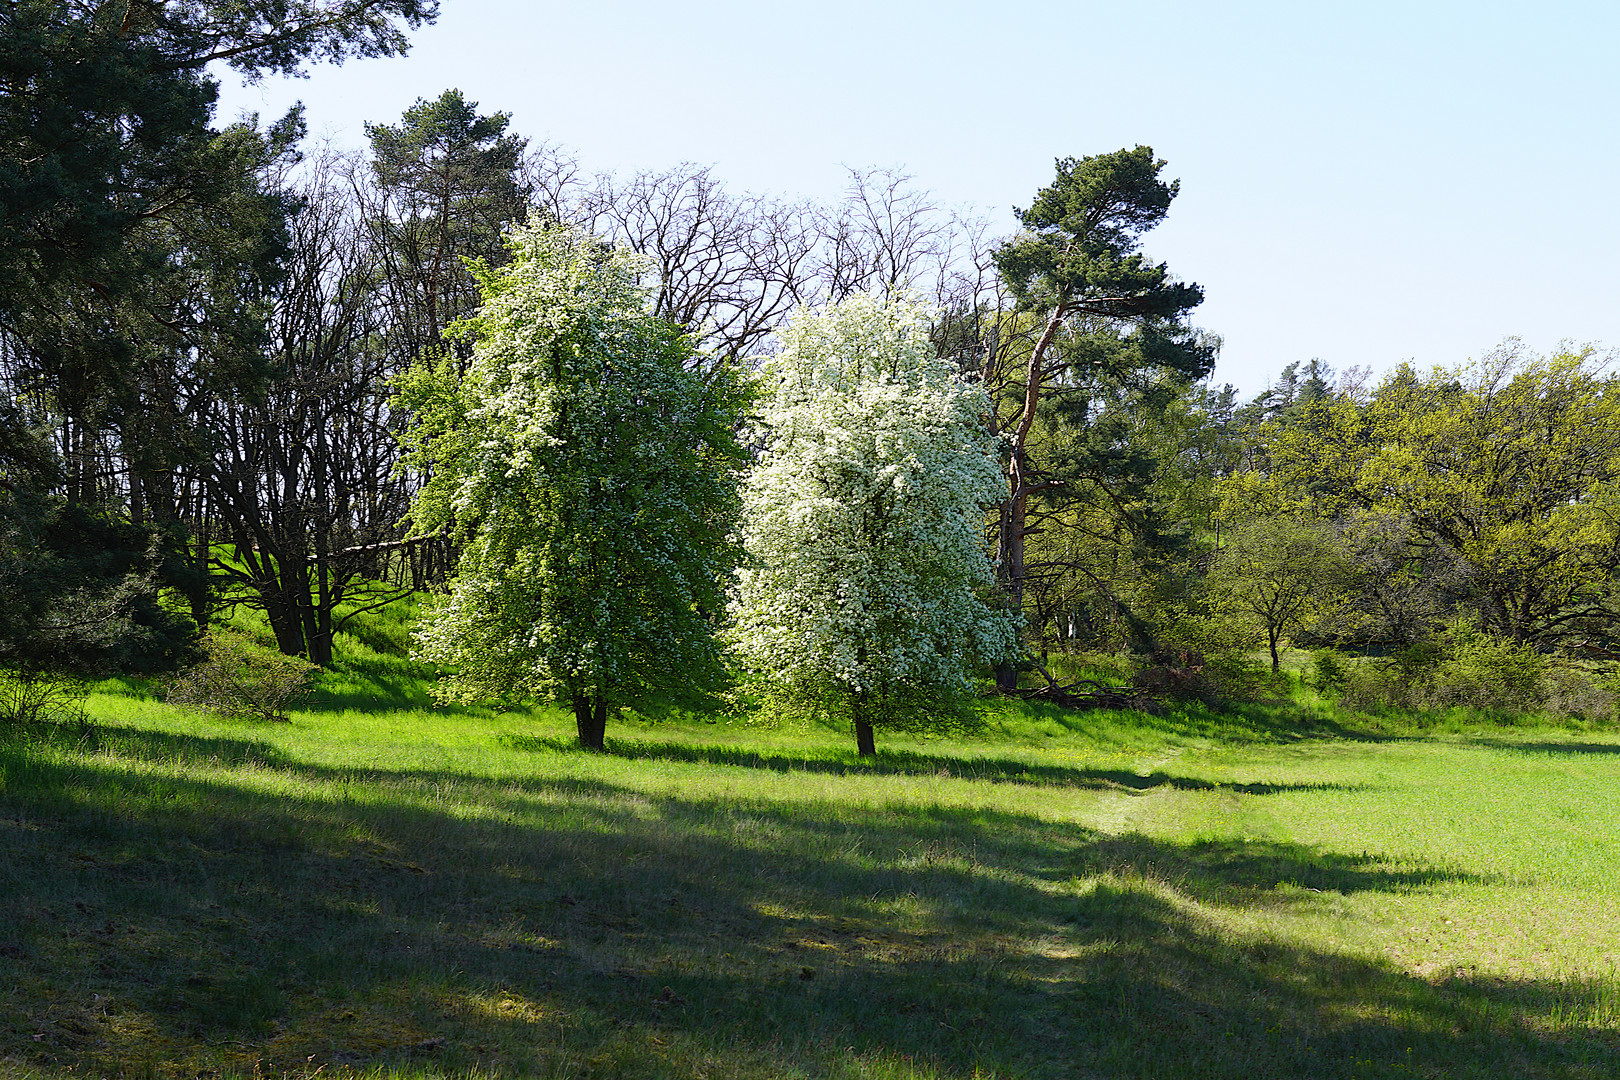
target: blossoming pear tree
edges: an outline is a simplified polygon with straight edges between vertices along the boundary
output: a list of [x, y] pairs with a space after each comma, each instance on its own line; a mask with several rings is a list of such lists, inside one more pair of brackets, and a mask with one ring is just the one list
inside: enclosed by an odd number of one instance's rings
[[553, 696], [572, 706], [582, 747], [602, 749], [608, 710], [653, 696], [716, 684], [723, 672], [715, 631], [740, 552], [736, 534], [739, 475], [748, 458], [735, 436], [747, 395], [744, 379], [730, 366], [694, 365], [692, 346], [677, 327], [652, 315], [640, 259], [572, 229], [530, 222], [509, 237], [513, 259], [502, 268], [477, 267], [483, 307], [465, 327], [476, 335], [476, 351], [464, 376], [443, 362], [413, 368], [396, 383], [397, 402], [413, 418], [406, 435], [409, 465], [427, 477], [410, 509], [418, 531], [451, 530], [461, 553], [448, 593], [432, 610], [418, 633], [418, 656], [448, 668], [436, 691], [444, 700], [465, 701]]
[[743, 541], [750, 557], [740, 575], [732, 610], [735, 648], [785, 699], [816, 702], [852, 723], [860, 755], [874, 754], [874, 728], [888, 724], [915, 724], [970, 689], [973, 662], [996, 659], [1014, 643], [1011, 616], [985, 603], [994, 579], [983, 545], [984, 508], [1003, 495], [996, 441], [986, 426], [988, 398], [931, 348], [925, 311], [914, 303], [859, 294], [821, 311], [800, 311], [783, 334], [783, 348], [764, 370], [763, 453], [744, 485]]

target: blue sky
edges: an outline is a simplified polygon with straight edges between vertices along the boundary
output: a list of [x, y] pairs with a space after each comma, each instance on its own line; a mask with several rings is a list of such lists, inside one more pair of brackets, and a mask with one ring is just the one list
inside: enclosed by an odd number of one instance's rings
[[515, 132], [569, 147], [588, 170], [628, 171], [698, 161], [736, 188], [823, 199], [837, 197], [849, 166], [901, 166], [946, 203], [976, 207], [1010, 232], [1011, 210], [1052, 178], [1053, 159], [1150, 144], [1182, 183], [1180, 197], [1146, 249], [1208, 295], [1195, 320], [1226, 340], [1215, 378], [1256, 393], [1287, 363], [1319, 356], [1332, 365], [1457, 364], [1514, 334], [1543, 352], [1564, 339], [1620, 346], [1620, 73], [1620, 5], [1593, 3], [1274, 3], [830, 2], [807, 6], [703, 0], [552, 5], [486, 0], [445, 0], [438, 24], [417, 32], [409, 57], [312, 69], [310, 79], [225, 87], [222, 118], [250, 109], [277, 116], [294, 99], [306, 102], [312, 133], [359, 147], [365, 121], [392, 122], [414, 101], [456, 86], [487, 111], [510, 111]]

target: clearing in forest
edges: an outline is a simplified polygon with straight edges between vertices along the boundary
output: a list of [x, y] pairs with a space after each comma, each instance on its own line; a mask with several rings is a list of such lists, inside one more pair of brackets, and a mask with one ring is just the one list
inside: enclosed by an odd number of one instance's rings
[[1266, 715], [1003, 712], [975, 739], [882, 740], [876, 761], [857, 760], [844, 735], [685, 721], [618, 721], [604, 755], [573, 750], [571, 721], [558, 713], [313, 708], [283, 725], [220, 724], [136, 696], [92, 697], [92, 727], [11, 732], [0, 739], [0, 1076], [932, 1077], [1609, 1076], [1620, 1074], [1620, 992], [1615, 936], [1620, 869], [1611, 811], [1620, 795], [1620, 736], [1494, 728], [1408, 738], [1375, 737]]

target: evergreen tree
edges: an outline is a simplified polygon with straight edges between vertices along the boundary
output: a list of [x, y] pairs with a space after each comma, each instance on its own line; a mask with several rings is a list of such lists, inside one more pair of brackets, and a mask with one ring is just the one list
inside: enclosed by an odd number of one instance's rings
[[379, 233], [378, 256], [384, 260], [383, 282], [391, 310], [389, 339], [405, 365], [452, 347], [459, 363], [465, 364], [471, 353], [472, 342], [443, 335], [448, 325], [475, 312], [479, 302], [478, 285], [462, 260], [479, 258], [497, 266], [505, 259], [502, 228], [525, 216], [529, 190], [516, 178], [526, 140], [506, 133], [510, 117], [507, 113], [478, 114], [476, 102], [467, 101], [459, 90], [451, 89], [432, 102], [421, 99], [404, 113], [399, 125], [366, 125], [372, 149], [372, 168], [382, 199], [372, 223]]
[[[1207, 375], [1218, 343], [1189, 326], [1187, 314], [1203, 300], [1199, 286], [1175, 281], [1165, 264], [1151, 262], [1139, 251], [1143, 235], [1163, 220], [1180, 185], [1160, 178], [1165, 163], [1142, 146], [1105, 155], [1058, 161], [1056, 178], [1018, 215], [1024, 231], [996, 251], [994, 263], [1019, 311], [1002, 318], [1000, 329], [1028, 321], [1034, 337], [1014, 374], [993, 387], [997, 426], [1007, 439], [1005, 490], [998, 512], [997, 569], [1010, 608], [1024, 613], [1031, 577], [1025, 544], [1041, 524], [1031, 519], [1032, 500], [1065, 497], [1080, 487], [1096, 487], [1115, 506], [1138, 500], [1152, 469], [1151, 462], [1094, 421], [1111, 413], [1106, 403], [1129, 399], [1141, 406], [1160, 409], [1176, 396], [1179, 386]], [[1160, 530], [1144, 516], [1128, 525], [1150, 543]], [[1004, 664], [997, 677], [1004, 689], [1012, 684], [1013, 668]], [[1061, 449], [1057, 456], [1042, 455], [1048, 444]]]
[[[306, 61], [398, 54], [406, 47], [403, 28], [435, 17], [433, 0], [201, 0], [195, 3], [20, 0], [0, 8], [0, 376], [18, 407], [0, 411], [0, 518], [10, 540], [0, 545], [0, 578], [26, 590], [10, 595], [0, 637], [0, 664], [55, 638], [53, 629], [79, 624], [129, 630], [125, 615], [161, 582], [186, 583], [195, 611], [206, 599], [199, 574], [171, 572], [182, 538], [178, 518], [195, 493], [184, 469], [199, 457], [207, 432], [198, 426], [198, 401], [220, 394], [251, 393], [263, 384], [266, 295], [278, 279], [291, 203], [272, 181], [303, 131], [298, 110], [261, 131], [255, 123], [213, 127], [217, 85], [209, 65], [225, 64], [247, 77], [296, 73]], [[50, 429], [54, 468], [37, 468], [12, 453], [38, 424]], [[112, 590], [130, 601], [94, 602], [95, 618], [79, 619], [87, 597]], [[106, 573], [70, 566], [102, 544]], [[78, 664], [76, 648], [43, 649], [68, 668]]]

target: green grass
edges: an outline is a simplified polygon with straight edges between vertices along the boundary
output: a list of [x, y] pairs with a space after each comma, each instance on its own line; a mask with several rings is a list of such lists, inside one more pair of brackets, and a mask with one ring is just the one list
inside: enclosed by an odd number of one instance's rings
[[611, 723], [608, 755], [573, 751], [570, 720], [555, 711], [432, 710], [384, 624], [348, 641], [315, 701], [284, 726], [217, 722], [107, 683], [87, 702], [95, 726], [5, 733], [0, 749], [0, 1077], [386, 1076], [391, 1077], [1609, 1077], [1620, 1073], [1620, 855], [1611, 820], [1620, 785], [1620, 736], [1555, 728], [1501, 728], [1455, 718], [1438, 733], [1388, 719], [1378, 731], [1308, 694], [1227, 713], [1182, 707], [1156, 717], [1000, 705], [973, 739], [881, 738], [877, 761], [859, 761], [844, 734], [685, 720]]

